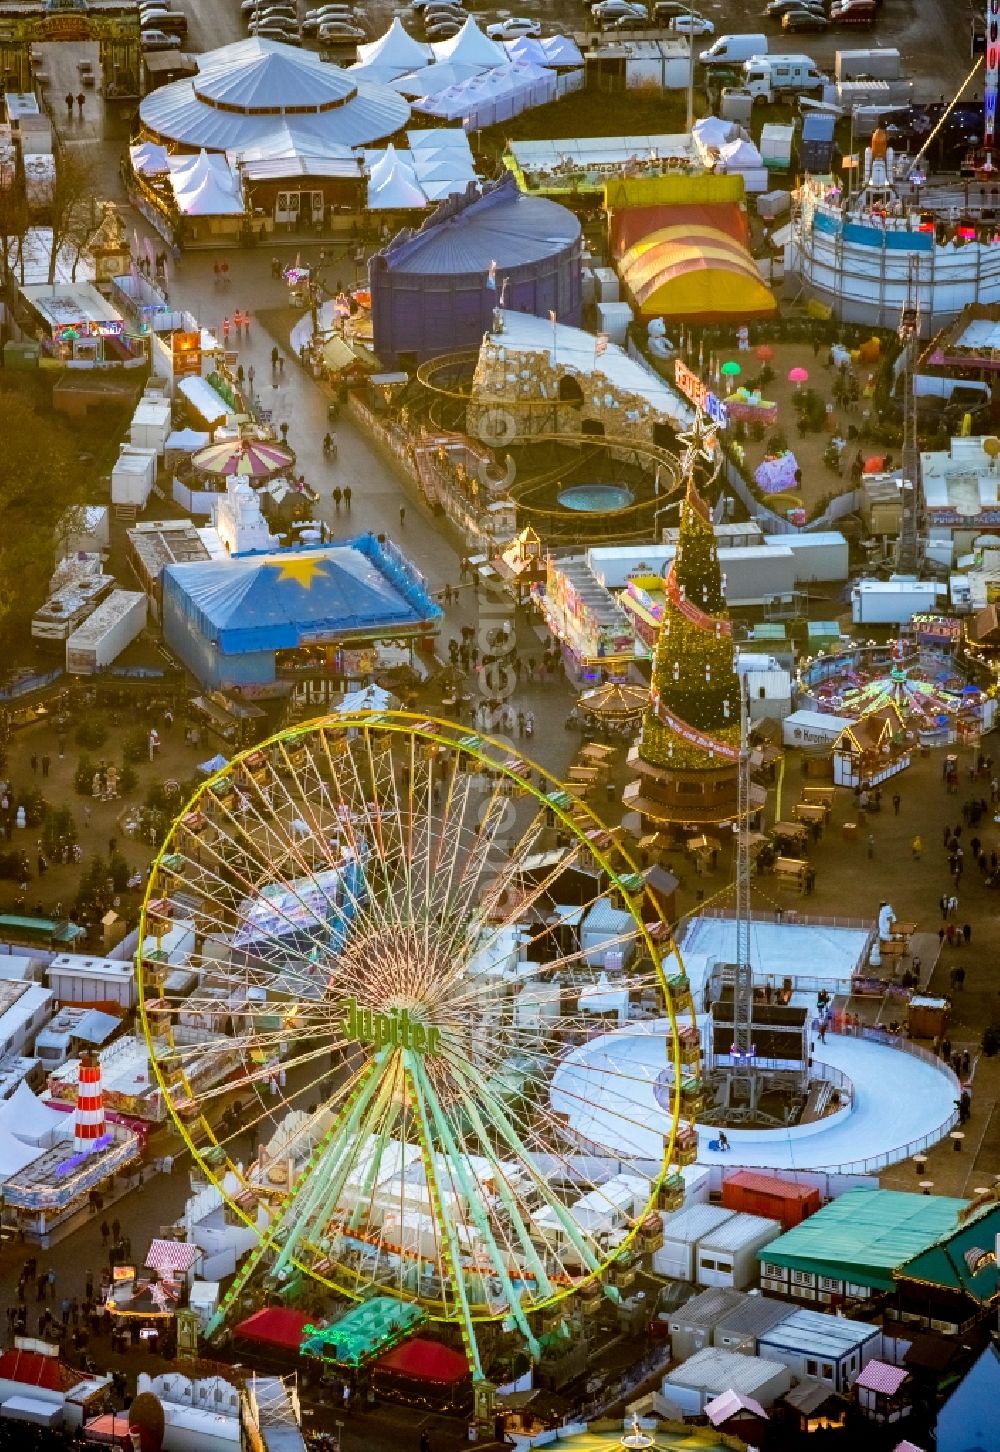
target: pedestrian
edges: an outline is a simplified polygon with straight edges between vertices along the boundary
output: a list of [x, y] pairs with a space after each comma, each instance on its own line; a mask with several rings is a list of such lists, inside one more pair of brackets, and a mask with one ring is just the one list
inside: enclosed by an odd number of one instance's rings
[[278, 257], [272, 255], [271, 264], [271, 274], [273, 279], [280, 279], [282, 274], [280, 261]]
[[343, 491], [339, 485], [333, 489], [332, 494], [336, 510], [339, 514], [343, 496]]
[[731, 1147], [730, 1141], [724, 1131], [720, 1130], [718, 1134], [718, 1146], [720, 1151], [725, 1152], [729, 1151]]
[[525, 733], [525, 714], [523, 710], [519, 710], [517, 714], [517, 720], [518, 734], [520, 738], [523, 738]]
[[73, 110], [74, 98], [71, 92], [68, 92], [64, 98], [67, 109], [68, 119], [72, 120]]
[[958, 964], [952, 972], [953, 989], [960, 992], [964, 990], [964, 984], [966, 975], [964, 966]]
[[85, 95], [82, 91], [77, 94], [76, 100], [80, 119], [82, 119], [83, 112], [86, 99]]
[[911, 849], [913, 860], [920, 861], [922, 854], [922, 837], [918, 834], [913, 837], [911, 844]]
[[85, 1294], [87, 1301], [93, 1301], [94, 1279], [93, 1271], [89, 1268], [86, 1273], [85, 1284]]
[[50, 1299], [55, 1300], [55, 1289], [57, 1277], [56, 1269], [50, 1268], [47, 1274], [47, 1279], [50, 1295]]
[[965, 944], [967, 945], [971, 942], [972, 932], [972, 927], [970, 923], [967, 922], [962, 925], [962, 936]]
[[41, 758], [41, 765], [43, 778], [47, 778], [49, 776], [50, 758], [47, 754], [43, 754]]
[[958, 910], [959, 902], [958, 898], [955, 894], [951, 894], [948, 900], [948, 906], [949, 914], [953, 919], [956, 915]]
[[228, 316], [223, 319], [222, 328], [223, 339], [224, 345], [227, 345], [229, 341], [230, 331], [231, 326], [229, 317]]
[[271, 361], [272, 371], [276, 370], [278, 366], [280, 356], [278, 347], [276, 345], [272, 347], [271, 354]]
[[106, 1219], [103, 1219], [100, 1226], [100, 1232], [103, 1246], [107, 1245], [110, 1235], [110, 1228]]
[[350, 485], [346, 485], [343, 490], [343, 496], [345, 507], [349, 512], [351, 508], [352, 494], [352, 489]]
[[116, 1216], [111, 1223], [111, 1229], [114, 1240], [117, 1243], [119, 1239], [121, 1230], [121, 1224]]
[[894, 815], [898, 816], [899, 814], [901, 803], [901, 794], [897, 791], [892, 798], [892, 802], [894, 811]]
[[251, 392], [253, 392], [255, 377], [255, 367], [251, 364], [247, 371], [247, 378]]
[[873, 859], [875, 852], [875, 840], [873, 834], [869, 833], [867, 839], [867, 855], [869, 859]]
[[941, 1057], [946, 1063], [950, 1061], [951, 1055], [951, 1041], [947, 1036], [943, 1036], [941, 1042]]
[[37, 753], [32, 753], [30, 757], [30, 766], [33, 774], [37, 774], [38, 768], [38, 758]]
[[405, 517], [406, 513], [405, 506], [400, 506], [399, 511], [399, 520], [401, 529], [405, 527]]
[[961, 1072], [963, 1079], [967, 1078], [969, 1074], [971, 1066], [970, 1050], [968, 1048], [963, 1051], [961, 1059]]

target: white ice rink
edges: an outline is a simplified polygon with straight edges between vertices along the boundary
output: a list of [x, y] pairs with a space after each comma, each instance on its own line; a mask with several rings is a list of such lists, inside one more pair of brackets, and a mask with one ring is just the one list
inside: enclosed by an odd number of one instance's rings
[[[870, 936], [869, 930], [816, 923], [777, 922], [770, 918], [753, 918], [750, 925], [750, 960], [756, 979], [762, 982], [766, 978], [779, 984], [784, 978], [807, 980], [812, 987], [823, 984], [832, 992], [842, 992], [862, 965]], [[732, 963], [736, 961], [736, 921], [734, 917], [705, 917], [688, 919], [679, 947], [696, 1002], [700, 1004], [705, 979], [715, 962]]]
[[[875, 1041], [831, 1034], [816, 1049], [815, 1060], [839, 1069], [855, 1086], [851, 1106], [812, 1124], [772, 1130], [726, 1129], [731, 1149], [726, 1153], [708, 1148], [718, 1131], [710, 1126], [700, 1126], [699, 1162], [790, 1170], [865, 1171], [884, 1167], [943, 1137], [951, 1127], [959, 1090], [953, 1075], [937, 1064]], [[657, 1078], [667, 1065], [666, 1022], [662, 1021], [608, 1033], [572, 1051], [555, 1072], [551, 1096], [552, 1108], [568, 1115], [572, 1129], [580, 1136], [624, 1156], [659, 1160], [669, 1120], [653, 1094]]]

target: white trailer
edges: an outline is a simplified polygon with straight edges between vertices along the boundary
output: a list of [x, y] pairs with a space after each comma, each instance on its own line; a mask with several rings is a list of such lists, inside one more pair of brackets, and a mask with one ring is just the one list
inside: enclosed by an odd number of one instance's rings
[[54, 195], [56, 175], [56, 165], [54, 157], [50, 154], [41, 153], [23, 157], [26, 201], [30, 212], [44, 212], [51, 207]]
[[767, 542], [770, 546], [790, 550], [795, 558], [795, 579], [797, 585], [816, 583], [834, 583], [846, 580], [849, 575], [849, 547], [846, 538], [838, 531], [818, 531], [793, 535], [769, 536]]
[[836, 716], [812, 710], [801, 709], [791, 713], [783, 720], [783, 744], [787, 747], [831, 746], [847, 727], [856, 724], [855, 718]]
[[940, 582], [897, 579], [885, 580], [859, 580], [853, 586], [851, 592], [853, 623], [860, 624], [904, 625], [909, 623], [914, 615], [935, 611], [946, 592], [946, 586]]
[[113, 504], [130, 505], [143, 509], [148, 501], [154, 486], [157, 468], [157, 450], [123, 445], [120, 456], [113, 468], [111, 478], [111, 498]]
[[145, 626], [147, 601], [144, 592], [115, 590], [68, 639], [66, 645], [66, 668], [68, 673], [78, 675], [92, 675], [108, 667], [140, 633]]
[[145, 449], [154, 449], [159, 457], [163, 456], [166, 440], [172, 429], [170, 400], [148, 398], [144, 396], [139, 402], [132, 419], [130, 429], [130, 441], [133, 446]]
[[898, 80], [901, 76], [901, 55], [899, 49], [886, 47], [849, 50], [838, 50], [835, 55], [835, 81], [841, 82], [876, 79], [889, 81]]

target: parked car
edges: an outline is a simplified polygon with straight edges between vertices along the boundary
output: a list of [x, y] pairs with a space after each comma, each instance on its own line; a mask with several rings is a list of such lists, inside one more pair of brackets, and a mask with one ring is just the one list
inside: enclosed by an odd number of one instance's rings
[[875, 0], [834, 0], [830, 13], [830, 21], [832, 25], [855, 25], [867, 27], [874, 25], [878, 16], [878, 6]]
[[180, 48], [182, 39], [176, 35], [166, 33], [158, 29], [145, 29], [140, 31], [140, 42], [142, 49], [152, 52]]
[[668, 28], [673, 32], [679, 34], [697, 37], [714, 35], [715, 29], [713, 22], [701, 16], [691, 15], [673, 17]]
[[[431, 0], [411, 0], [411, 8], [418, 13], [426, 9]], [[455, 0], [460, 7], [464, 6], [464, 0]]]
[[296, 16], [283, 8], [276, 7], [263, 10], [258, 14], [253, 15], [248, 21], [248, 28], [252, 29], [261, 25], [274, 22], [295, 30], [298, 34], [298, 21]]
[[318, 33], [318, 39], [321, 44], [333, 44], [353, 42], [365, 39], [366, 33], [364, 29], [352, 23], [343, 21], [335, 21], [322, 25]]
[[814, 31], [826, 31], [829, 27], [830, 21], [822, 12], [804, 7], [800, 7], [792, 10], [786, 11], [781, 20], [782, 29], [787, 32]]
[[689, 5], [682, 0], [656, 0], [653, 9], [654, 16], [658, 20], [668, 22], [677, 16], [687, 16], [690, 11]]
[[591, 13], [594, 19], [600, 22], [612, 22], [624, 18], [640, 21], [648, 20], [648, 13], [645, 5], [637, 3], [633, 0], [598, 0], [591, 7]]
[[449, 39], [460, 32], [465, 22], [452, 18], [441, 16], [425, 23], [425, 36], [429, 41]]
[[499, 41], [512, 40], [524, 37], [537, 38], [541, 33], [541, 25], [539, 21], [525, 17], [510, 17], [486, 27], [486, 33], [489, 38]]
[[781, 20], [784, 14], [793, 10], [804, 9], [815, 9], [825, 14], [825, 6], [822, 0], [769, 0], [763, 12], [764, 18]]
[[344, 20], [353, 21], [354, 15], [353, 6], [345, 5], [331, 5], [323, 7], [322, 12], [308, 12], [301, 23], [301, 32], [306, 35], [315, 35], [323, 24]]
[[465, 23], [466, 17], [464, 13], [453, 6], [444, 3], [440, 3], [436, 2], [424, 12], [423, 19], [425, 29], [431, 28], [439, 23], [456, 24], [460, 27]]

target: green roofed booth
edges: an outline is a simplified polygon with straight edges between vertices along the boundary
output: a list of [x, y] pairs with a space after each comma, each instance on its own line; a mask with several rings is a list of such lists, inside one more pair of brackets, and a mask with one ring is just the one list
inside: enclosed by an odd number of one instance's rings
[[393, 1346], [417, 1327], [425, 1318], [425, 1313], [417, 1306], [386, 1296], [380, 1296], [354, 1306], [331, 1325], [322, 1327], [307, 1325], [303, 1328], [301, 1354], [343, 1367], [359, 1367]]
[[763, 1290], [815, 1303], [818, 1289], [847, 1298], [864, 1299], [874, 1293], [894, 1290], [894, 1272], [954, 1230], [968, 1201], [951, 1197], [886, 1190], [856, 1189], [842, 1194], [758, 1252]]

